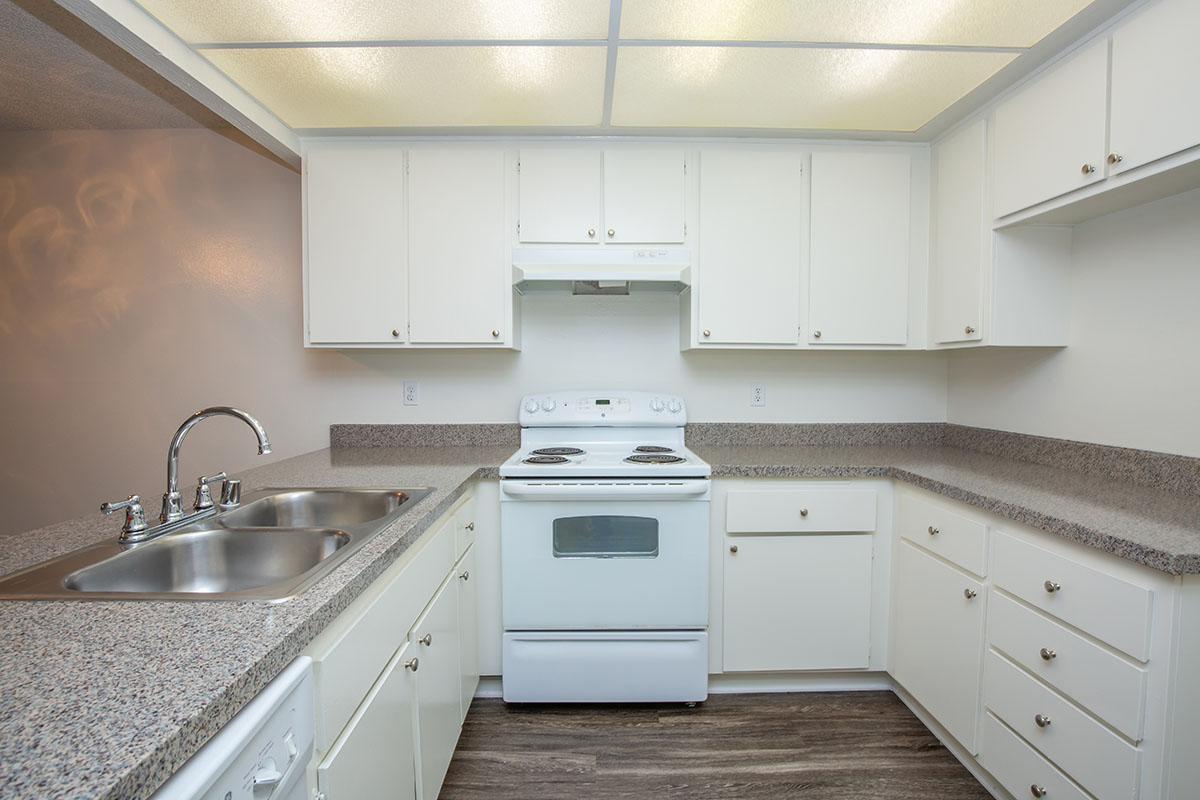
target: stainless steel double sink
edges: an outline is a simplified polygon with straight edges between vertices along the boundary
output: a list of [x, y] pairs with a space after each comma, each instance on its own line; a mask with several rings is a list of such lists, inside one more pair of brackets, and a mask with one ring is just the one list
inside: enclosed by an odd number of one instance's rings
[[243, 506], [211, 516], [141, 544], [121, 547], [115, 540], [86, 547], [0, 579], [0, 599], [157, 600], [211, 600], [274, 602], [289, 600], [314, 584], [433, 490], [426, 488], [384, 489], [307, 488], [303, 489], [264, 489], [247, 495]]

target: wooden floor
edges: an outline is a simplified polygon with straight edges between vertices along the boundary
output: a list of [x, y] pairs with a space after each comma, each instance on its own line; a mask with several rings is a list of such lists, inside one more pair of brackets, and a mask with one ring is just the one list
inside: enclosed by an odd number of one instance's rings
[[929, 800], [933, 798], [987, 800], [990, 796], [891, 692], [716, 695], [693, 709], [682, 705], [610, 706], [509, 706], [496, 699], [474, 701], [440, 796], [441, 800], [496, 800], [682, 798], [707, 800], [808, 798], [824, 800]]

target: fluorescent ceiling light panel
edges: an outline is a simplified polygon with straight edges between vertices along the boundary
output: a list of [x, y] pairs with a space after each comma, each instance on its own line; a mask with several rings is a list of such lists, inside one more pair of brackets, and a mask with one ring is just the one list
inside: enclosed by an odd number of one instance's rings
[[608, 32], [610, 0], [353, 0], [207, 0], [188, 2], [177, 0], [138, 0], [147, 11], [188, 43], [228, 43], [483, 39], [605, 39]]
[[477, 46], [473, 47], [362, 47], [227, 49], [205, 51], [205, 56], [293, 128], [443, 127], [450, 126], [576, 126], [601, 124], [607, 49], [601, 46]]
[[620, 25], [622, 39], [766, 41], [902, 44], [993, 47], [1030, 47], [1089, 5], [1093, 0], [729, 0], [623, 0]]
[[871, 49], [763, 48], [737, 48], [708, 46], [622, 47], [618, 55], [612, 121], [614, 126], [631, 127], [830, 129], [869, 131], [915, 131], [1015, 58], [1015, 54]]

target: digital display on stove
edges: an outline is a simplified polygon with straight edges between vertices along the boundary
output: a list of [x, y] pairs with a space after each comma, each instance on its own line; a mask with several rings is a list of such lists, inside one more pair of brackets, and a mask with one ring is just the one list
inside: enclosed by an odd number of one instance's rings
[[606, 406], [611, 404], [611, 401], [608, 399], [596, 399], [595, 404], [599, 406]]

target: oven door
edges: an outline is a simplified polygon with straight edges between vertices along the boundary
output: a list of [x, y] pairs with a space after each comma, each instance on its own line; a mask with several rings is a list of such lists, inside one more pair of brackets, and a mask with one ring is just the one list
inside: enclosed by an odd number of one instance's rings
[[504, 628], [509, 631], [572, 630], [701, 629], [707, 627], [709, 510], [708, 480], [628, 483], [606, 481], [559, 483], [506, 480], [502, 482], [501, 541]]

